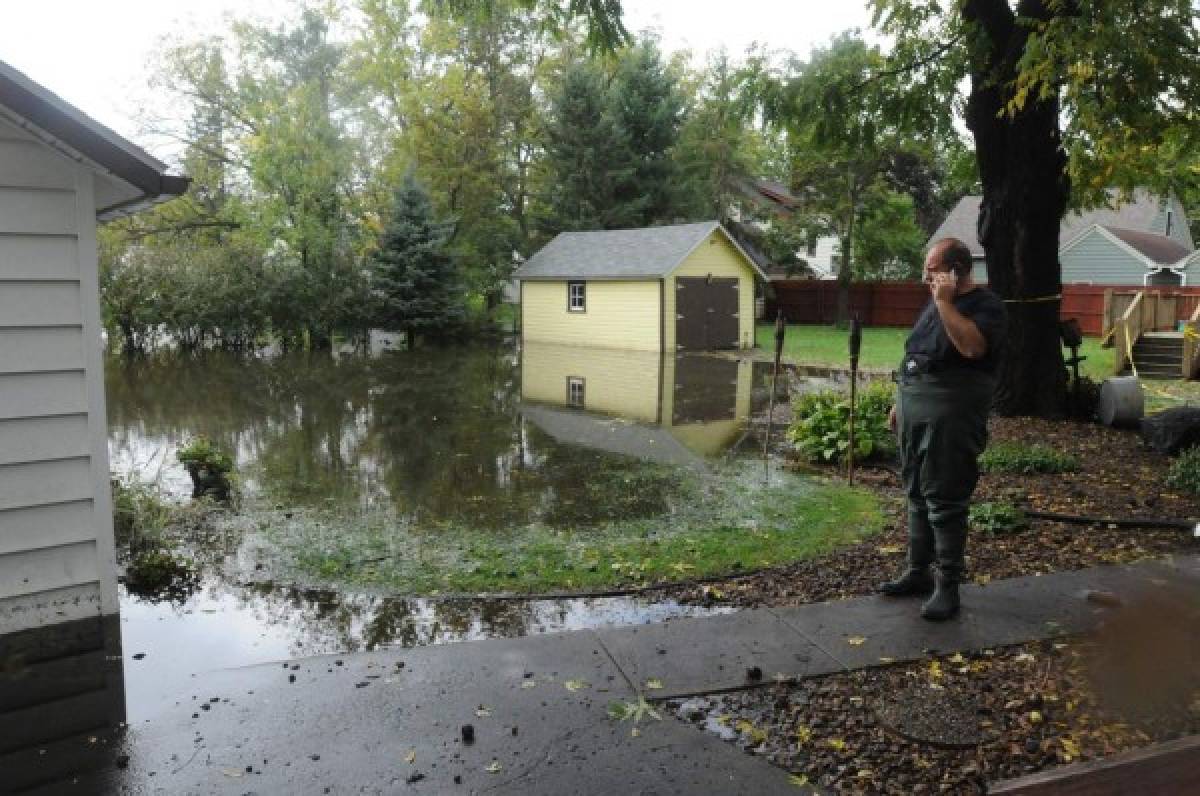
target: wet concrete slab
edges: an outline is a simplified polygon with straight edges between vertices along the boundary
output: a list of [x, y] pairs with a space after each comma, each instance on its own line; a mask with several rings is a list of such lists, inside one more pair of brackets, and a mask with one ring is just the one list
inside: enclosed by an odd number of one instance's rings
[[[758, 685], [781, 678], [802, 678], [840, 670], [843, 664], [827, 654], [789, 624], [767, 609], [740, 611], [731, 615], [698, 619], [679, 619], [655, 625], [601, 630], [597, 634], [635, 686], [651, 698], [682, 696]], [[650, 689], [645, 684], [652, 680], [662, 687]]]
[[1127, 567], [1114, 566], [1012, 579], [985, 585], [971, 585], [961, 588], [962, 610], [956, 619], [940, 623], [927, 622], [919, 616], [921, 598], [887, 598], [876, 596], [772, 610], [774, 614], [801, 635], [837, 659], [845, 668], [854, 669], [899, 660], [910, 660], [934, 653], [976, 650], [1084, 632], [1095, 627], [1111, 609], [1087, 600], [1087, 591], [1106, 591], [1121, 595], [1144, 587], [1149, 579], [1165, 576], [1168, 571], [1162, 564], [1150, 563]]
[[[352, 792], [443, 793], [794, 793], [785, 774], [670, 719], [615, 720], [608, 715], [609, 702], [636, 703], [635, 692], [592, 631], [543, 637], [466, 643], [447, 647], [323, 657], [205, 675], [196, 689], [130, 729], [127, 740], [129, 768], [108, 773], [99, 786], [180, 793], [348, 793]], [[463, 739], [465, 725], [472, 727], [472, 742]]]

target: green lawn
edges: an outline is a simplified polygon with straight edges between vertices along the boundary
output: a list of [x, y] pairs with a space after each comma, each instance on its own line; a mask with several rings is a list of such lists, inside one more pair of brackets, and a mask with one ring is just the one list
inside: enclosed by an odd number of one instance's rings
[[[822, 325], [788, 325], [785, 335], [783, 357], [785, 361], [802, 364], [849, 367], [848, 330]], [[909, 330], [905, 328], [872, 327], [864, 330], [860, 359], [860, 368], [887, 371], [896, 368], [902, 356], [904, 343]], [[1113, 374], [1114, 350], [1100, 348], [1098, 337], [1085, 338], [1080, 354], [1087, 358], [1081, 365], [1082, 374], [1099, 381]], [[756, 343], [763, 351], [774, 353], [774, 325], [769, 323], [759, 323], [756, 332]]]

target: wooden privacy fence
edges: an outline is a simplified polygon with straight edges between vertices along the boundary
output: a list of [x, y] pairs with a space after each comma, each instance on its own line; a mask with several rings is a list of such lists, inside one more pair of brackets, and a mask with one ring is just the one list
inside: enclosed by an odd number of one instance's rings
[[[1085, 334], [1097, 336], [1106, 334], [1139, 292], [1145, 295], [1152, 329], [1175, 329], [1179, 322], [1191, 319], [1200, 306], [1200, 288], [1099, 285], [1064, 285], [1060, 315], [1063, 319], [1076, 318]], [[929, 297], [928, 286], [918, 282], [857, 283], [851, 287], [850, 306], [852, 315], [857, 314], [865, 324], [872, 326], [911, 326]], [[837, 304], [837, 286], [834, 280], [789, 280], [770, 283], [775, 295], [765, 301], [765, 319], [772, 319], [781, 310], [787, 322], [806, 324], [834, 323]]]

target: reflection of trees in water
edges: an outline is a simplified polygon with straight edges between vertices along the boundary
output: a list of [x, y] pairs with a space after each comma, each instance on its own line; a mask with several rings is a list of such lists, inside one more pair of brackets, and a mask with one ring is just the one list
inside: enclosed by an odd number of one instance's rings
[[468, 347], [385, 353], [376, 359], [297, 353], [266, 359], [209, 351], [190, 356], [170, 353], [110, 362], [106, 372], [111, 436], [117, 450], [130, 449], [140, 440], [165, 440], [173, 446], [189, 436], [203, 434], [235, 455], [246, 479], [261, 478], [261, 488], [271, 497], [285, 503], [314, 506], [362, 507], [387, 500], [401, 513], [494, 529], [523, 525], [535, 518], [563, 526], [660, 512], [675, 482], [667, 471], [610, 454], [559, 444], [538, 430], [521, 423], [519, 371], [508, 347]]
[[358, 595], [345, 596], [333, 591], [280, 588], [270, 583], [257, 583], [238, 591], [240, 609], [253, 609], [267, 625], [285, 626], [298, 643], [296, 651], [308, 653], [335, 650], [351, 652], [390, 646], [410, 647], [486, 637], [526, 635], [537, 620], [532, 605], [525, 601], [429, 600]]

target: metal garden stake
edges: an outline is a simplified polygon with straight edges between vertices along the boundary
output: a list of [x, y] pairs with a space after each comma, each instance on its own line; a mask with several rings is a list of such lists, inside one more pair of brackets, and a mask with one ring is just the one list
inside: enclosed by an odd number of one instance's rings
[[774, 363], [769, 399], [768, 420], [764, 444], [764, 461], [767, 461], [771, 433], [773, 422], [773, 416], [780, 362], [785, 334], [785, 324], [781, 309], [777, 314], [775, 325], [775, 340]]
[[855, 316], [850, 323], [849, 345], [850, 363], [850, 401], [849, 424], [847, 459], [848, 463], [848, 483], [853, 485], [854, 475], [855, 430], [856, 394], [859, 358], [861, 346], [862, 328], [859, 318]]

